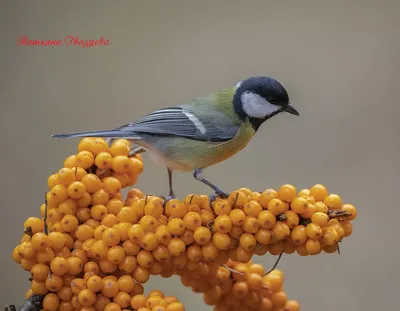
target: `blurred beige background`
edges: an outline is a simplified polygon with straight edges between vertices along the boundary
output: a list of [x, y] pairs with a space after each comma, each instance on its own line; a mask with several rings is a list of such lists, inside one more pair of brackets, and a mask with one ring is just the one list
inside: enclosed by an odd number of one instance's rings
[[[293, 104], [302, 116], [281, 115], [267, 122], [248, 146], [238, 155], [206, 172], [206, 176], [228, 191], [244, 186], [256, 189], [276, 188], [285, 183], [294, 183], [299, 189], [322, 183], [358, 208], [360, 217], [354, 222], [354, 234], [341, 245], [342, 255], [322, 255], [304, 258], [297, 255], [284, 256], [279, 267], [285, 272], [287, 291], [291, 298], [300, 300], [302, 310], [393, 310], [398, 308], [399, 270], [398, 207], [400, 146], [399, 103], [399, 1], [180, 1], [174, 1], [86, 2], [2, 1], [0, 6], [1, 52], [0, 68], [1, 192], [2, 223], [0, 227], [2, 248], [0, 305], [23, 302], [29, 275], [12, 261], [11, 251], [21, 237], [23, 222], [29, 216], [38, 214], [46, 187], [47, 176], [60, 168], [65, 157], [75, 151], [77, 140], [54, 140], [49, 135], [58, 132], [109, 128], [124, 124], [158, 108], [179, 104], [252, 75], [269, 75], [277, 78], [288, 88]], [[36, 39], [62, 39], [67, 36], [78, 36], [83, 39], [97, 39], [103, 36], [111, 45], [83, 49], [69, 46], [45, 47], [16, 46], [17, 38], [24, 35]], [[182, 286], [177, 278], [165, 280], [154, 276], [145, 288], [160, 288], [170, 295], [177, 295], [190, 311], [211, 310], [202, 303], [202, 298]], [[166, 169], [155, 165], [145, 156], [145, 172], [136, 186], [150, 193], [167, 193]], [[180, 197], [189, 192], [210, 192], [206, 187], [193, 180], [191, 175], [176, 173], [175, 186]], [[265, 256], [254, 259], [270, 268], [276, 257]]]

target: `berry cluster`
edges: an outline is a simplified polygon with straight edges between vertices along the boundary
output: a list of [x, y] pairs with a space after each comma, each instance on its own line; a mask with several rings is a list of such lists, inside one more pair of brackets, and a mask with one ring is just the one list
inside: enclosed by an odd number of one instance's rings
[[40, 207], [41, 217], [29, 217], [24, 224], [24, 235], [13, 251], [13, 259], [31, 274], [31, 287], [27, 294], [45, 295], [42, 308], [49, 311], [71, 311], [75, 310], [94, 311], [118, 311], [126, 309], [145, 311], [179, 311], [185, 308], [175, 297], [164, 297], [160, 291], [153, 291], [145, 298], [142, 285], [153, 275], [165, 277], [180, 275], [184, 286], [191, 286], [194, 292], [203, 292], [206, 304], [215, 306], [215, 310], [299, 310], [298, 302], [288, 299], [283, 289], [283, 274], [278, 269], [266, 274], [261, 266], [251, 262], [252, 255], [275, 255], [297, 253], [302, 256], [319, 254], [323, 251], [329, 253], [337, 251], [339, 242], [352, 233], [352, 222], [358, 214], [353, 204], [344, 204], [337, 194], [330, 194], [323, 185], [318, 184], [298, 192], [293, 185], [284, 185], [277, 190], [269, 189], [259, 193], [243, 187], [234, 191], [226, 198], [218, 198], [210, 203], [207, 195], [191, 194], [182, 200], [174, 199], [164, 202], [163, 198], [146, 195], [138, 189], [130, 189], [124, 199], [121, 193], [122, 188], [134, 185], [143, 170], [141, 155], [129, 156], [130, 142], [121, 138], [109, 146], [102, 138], [83, 138], [79, 144], [77, 153], [66, 158], [63, 167], [55, 174], [49, 175], [46, 202]]

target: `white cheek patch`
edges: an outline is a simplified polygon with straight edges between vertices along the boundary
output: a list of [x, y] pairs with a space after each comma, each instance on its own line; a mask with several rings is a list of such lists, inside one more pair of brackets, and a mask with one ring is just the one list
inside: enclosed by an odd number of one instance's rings
[[249, 117], [261, 119], [275, 112], [281, 108], [280, 106], [274, 105], [269, 102], [264, 98], [257, 94], [249, 92], [246, 92], [241, 95], [242, 106], [244, 111]]

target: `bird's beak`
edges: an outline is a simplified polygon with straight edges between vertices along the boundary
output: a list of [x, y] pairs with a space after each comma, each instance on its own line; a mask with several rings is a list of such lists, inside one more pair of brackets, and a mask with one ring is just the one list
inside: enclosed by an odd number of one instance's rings
[[293, 107], [290, 104], [288, 105], [284, 108], [284, 112], [285, 111], [289, 113], [294, 115], [299, 116], [299, 112]]

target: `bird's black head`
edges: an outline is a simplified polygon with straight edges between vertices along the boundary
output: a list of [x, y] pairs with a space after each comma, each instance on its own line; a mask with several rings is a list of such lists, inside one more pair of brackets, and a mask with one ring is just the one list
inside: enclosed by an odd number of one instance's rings
[[237, 115], [244, 121], [248, 120], [252, 124], [254, 129], [257, 130], [263, 122], [277, 114], [285, 111], [295, 115], [300, 115], [290, 104], [288, 93], [282, 85], [273, 78], [261, 76], [257, 76], [255, 77], [251, 77], [238, 83], [236, 89], [233, 100], [234, 109]]

